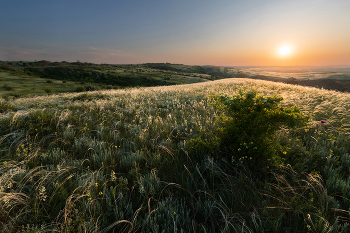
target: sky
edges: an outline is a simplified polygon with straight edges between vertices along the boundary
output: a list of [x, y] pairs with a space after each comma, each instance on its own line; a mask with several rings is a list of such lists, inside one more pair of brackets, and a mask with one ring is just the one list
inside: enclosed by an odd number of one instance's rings
[[176, 0], [62, 0], [58, 1], [50, 0], [0, 0], [0, 60], [15, 61], [19, 60], [28, 61], [38, 60], [122, 64], [133, 64], [153, 62], [166, 62], [193, 65], [250, 66], [350, 66], [350, 0]]

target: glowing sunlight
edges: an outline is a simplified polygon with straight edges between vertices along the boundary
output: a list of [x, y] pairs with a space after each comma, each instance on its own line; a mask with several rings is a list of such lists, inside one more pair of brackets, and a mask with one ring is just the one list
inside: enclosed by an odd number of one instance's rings
[[292, 47], [288, 45], [285, 45], [281, 46], [278, 50], [278, 54], [283, 57], [286, 57], [291, 55], [292, 51]]

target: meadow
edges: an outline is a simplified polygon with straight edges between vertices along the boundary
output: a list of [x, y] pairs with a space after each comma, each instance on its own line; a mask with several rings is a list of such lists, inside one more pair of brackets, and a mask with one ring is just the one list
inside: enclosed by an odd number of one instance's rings
[[0, 78], [1, 84], [0, 89], [1, 97], [9, 99], [39, 95], [73, 92], [127, 88], [134, 87], [163, 86], [195, 83], [227, 78], [238, 77], [244, 75], [236, 69], [232, 69], [213, 66], [193, 66], [180, 64], [160, 63], [130, 64], [123, 65], [99, 64], [76, 62], [52, 62], [43, 60], [34, 62], [14, 61], [0, 61]]
[[[0, 101], [0, 232], [345, 232], [349, 232], [350, 188], [349, 174], [350, 153], [350, 94], [309, 87], [240, 78], [182, 85], [134, 88], [48, 95]], [[235, 95], [241, 90], [249, 92], [252, 88], [257, 90], [260, 96], [283, 96], [282, 107], [298, 105], [303, 114], [310, 116], [308, 125], [298, 128], [281, 127], [275, 134], [276, 142], [275, 152], [281, 159], [278, 164], [268, 167], [264, 174], [252, 170], [243, 164], [233, 163], [225, 157], [229, 151], [211, 150], [210, 146], [217, 134], [219, 112], [213, 104], [216, 100], [209, 96], [225, 93]], [[240, 152], [232, 151], [233, 157]]]
[[41, 78], [27, 75], [23, 74], [22, 75], [5, 72], [0, 72], [0, 77], [1, 85], [0, 87], [1, 97], [8, 99], [23, 97], [28, 97], [38, 95], [56, 94], [66, 92], [76, 92], [77, 88], [87, 86], [82, 84], [71, 81], [66, 81], [46, 79]]

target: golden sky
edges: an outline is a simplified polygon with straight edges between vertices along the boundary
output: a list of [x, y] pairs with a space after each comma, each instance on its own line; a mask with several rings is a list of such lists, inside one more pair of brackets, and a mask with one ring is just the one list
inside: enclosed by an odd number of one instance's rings
[[[99, 63], [132, 63], [165, 62], [200, 65], [247, 66], [292, 66], [297, 65], [312, 66], [350, 65], [350, 0], [239, 0], [235, 1], [225, 0], [179, 0], [175, 1], [153, 0], [107, 0], [102, 2], [85, 0], [67, 1], [45, 1], [35, 0], [26, 2], [14, 0], [2, 4], [0, 11], [0, 20], [7, 23], [0, 24], [0, 60], [22, 60], [79, 61]], [[282, 56], [279, 52], [282, 46], [290, 52]]]

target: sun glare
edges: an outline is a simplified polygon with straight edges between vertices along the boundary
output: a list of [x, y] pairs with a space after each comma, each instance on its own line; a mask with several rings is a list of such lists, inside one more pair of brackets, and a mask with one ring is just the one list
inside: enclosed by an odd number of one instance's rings
[[279, 55], [283, 56], [285, 57], [290, 55], [292, 51], [292, 48], [290, 46], [286, 45], [281, 47], [280, 47], [278, 51]]

